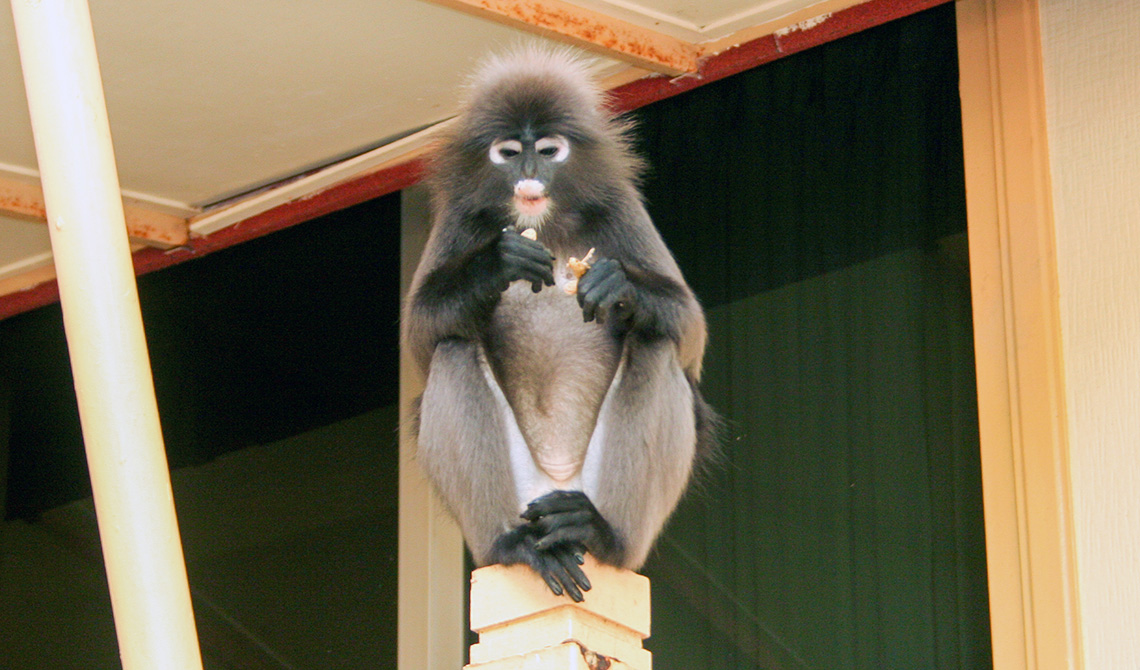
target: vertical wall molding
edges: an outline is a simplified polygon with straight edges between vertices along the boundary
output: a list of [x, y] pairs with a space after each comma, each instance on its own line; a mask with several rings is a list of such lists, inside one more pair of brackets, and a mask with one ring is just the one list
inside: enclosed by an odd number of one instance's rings
[[972, 289], [994, 666], [997, 670], [1081, 668], [1065, 405], [1056, 261], [1037, 0], [959, 0], [957, 6], [965, 166]]
[[[464, 601], [466, 591], [463, 541], [457, 525], [447, 514], [425, 478], [415, 457], [415, 445], [406, 426], [400, 425], [398, 601], [398, 669], [403, 670], [453, 670], [462, 667], [465, 648]], [[403, 191], [401, 203], [401, 296], [406, 294], [428, 236], [429, 226], [428, 196], [425, 187], [413, 187]], [[406, 416], [405, 410], [423, 390], [423, 381], [416, 372], [410, 352], [401, 344], [400, 387], [401, 416]]]

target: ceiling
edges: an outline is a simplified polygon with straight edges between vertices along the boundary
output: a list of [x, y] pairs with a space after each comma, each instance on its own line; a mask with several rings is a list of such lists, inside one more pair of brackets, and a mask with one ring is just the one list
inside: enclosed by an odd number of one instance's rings
[[[598, 54], [599, 75], [611, 85], [662, 74], [675, 76], [696, 68], [700, 60], [727, 48], [862, 3], [856, 0], [578, 0], [571, 4], [556, 0], [520, 4], [499, 0], [300, 0], [284, 3], [279, 0], [197, 0], [89, 0], [128, 224], [136, 244], [170, 248], [193, 236], [208, 235], [276, 205], [306, 196], [380, 166], [411, 159], [430, 141], [432, 126], [453, 115], [464, 76], [483, 55], [525, 39], [555, 39], [583, 46]], [[9, 7], [0, 14], [0, 297], [54, 278], [14, 27]], [[314, 177], [298, 182], [290, 178], [320, 170]]]

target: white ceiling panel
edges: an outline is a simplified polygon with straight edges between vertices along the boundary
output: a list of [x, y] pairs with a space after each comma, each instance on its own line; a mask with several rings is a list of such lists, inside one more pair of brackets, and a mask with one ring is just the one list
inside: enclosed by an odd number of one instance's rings
[[[389, 143], [454, 114], [464, 77], [482, 56], [523, 40], [543, 39], [496, 22], [420, 0], [89, 0], [121, 184], [127, 197], [146, 208], [184, 219], [207, 206]], [[620, 20], [694, 45], [730, 35], [792, 14], [852, 5], [861, 0], [573, 0], [596, 21]], [[34, 180], [38, 173], [9, 1], [0, 0], [0, 197], [6, 183]], [[47, 240], [46, 229], [22, 221], [0, 220], [0, 280], [42, 260]], [[627, 78], [645, 75], [615, 59], [599, 58], [606, 73], [625, 71]]]
[[[412, 0], [278, 2], [274, 0], [225, 0], [121, 2], [91, 0], [92, 14], [122, 188], [194, 205], [206, 204], [375, 146], [452, 114], [462, 76], [482, 53], [523, 38], [522, 32]], [[0, 162], [34, 168], [34, 150], [25, 104], [10, 12], [0, 10], [0, 72], [6, 85], [0, 87], [0, 115], [9, 122], [0, 138]]]
[[14, 219], [0, 215], [0, 268], [10, 267], [14, 269], [16, 265], [22, 262], [35, 266], [38, 260], [50, 253], [50, 239], [47, 227], [43, 224]]

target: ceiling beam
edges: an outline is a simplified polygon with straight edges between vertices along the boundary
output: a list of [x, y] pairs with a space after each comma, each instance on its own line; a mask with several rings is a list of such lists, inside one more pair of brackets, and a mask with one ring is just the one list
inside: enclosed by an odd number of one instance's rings
[[538, 0], [527, 2], [512, 0], [425, 0], [435, 4], [570, 44], [655, 72], [676, 76], [697, 71], [699, 67], [698, 57], [700, 50], [695, 44], [559, 0]]
[[[162, 248], [170, 248], [185, 245], [189, 240], [189, 226], [186, 219], [129, 203], [123, 203], [128, 234], [132, 241]], [[0, 213], [14, 218], [44, 223], [48, 220], [42, 190], [39, 184], [0, 177]]]

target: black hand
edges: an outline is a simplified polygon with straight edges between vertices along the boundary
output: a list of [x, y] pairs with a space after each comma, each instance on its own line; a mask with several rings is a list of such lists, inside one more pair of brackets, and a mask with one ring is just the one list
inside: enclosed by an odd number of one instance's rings
[[543, 285], [554, 286], [553, 268], [554, 256], [546, 247], [537, 241], [526, 238], [513, 229], [504, 229], [497, 246], [500, 262], [501, 279], [499, 290], [505, 290], [511, 282], [520, 279], [530, 282], [535, 293], [539, 292]]
[[565, 544], [535, 553], [540, 567], [535, 568], [555, 595], [566, 595], [576, 602], [584, 601], [583, 591], [591, 590], [592, 586], [580, 566], [584, 561], [584, 548]]
[[592, 267], [580, 278], [578, 286], [578, 302], [583, 311], [584, 322], [588, 322], [596, 319], [599, 324], [614, 318], [621, 320], [630, 319], [637, 307], [635, 300], [636, 294], [634, 286], [620, 263], [614, 259], [602, 258], [593, 263]]
[[585, 547], [571, 543], [564, 543], [542, 551], [537, 550], [535, 546], [538, 539], [538, 530], [530, 524], [524, 524], [504, 533], [497, 538], [491, 549], [488, 562], [509, 565], [523, 563], [535, 570], [555, 595], [566, 595], [576, 602], [583, 601], [583, 592], [591, 588], [590, 582], [580, 567], [584, 560]]
[[561, 547], [583, 548], [600, 561], [620, 566], [622, 557], [621, 545], [613, 529], [597, 510], [586, 494], [580, 491], [563, 491], [559, 490], [544, 495], [531, 502], [521, 516], [526, 520], [538, 539], [535, 544], [535, 549], [540, 552], [551, 551]]

